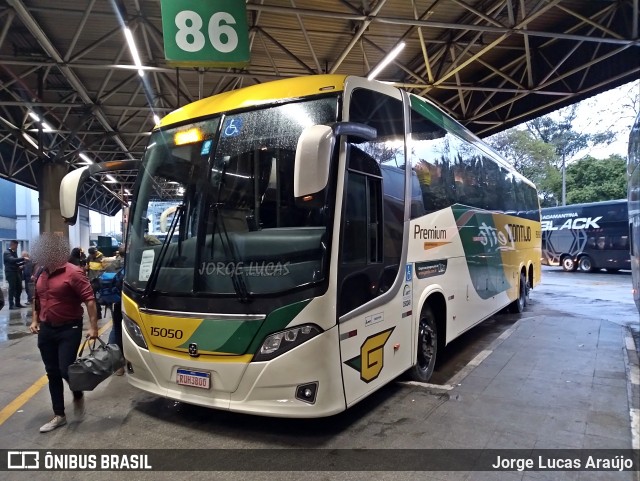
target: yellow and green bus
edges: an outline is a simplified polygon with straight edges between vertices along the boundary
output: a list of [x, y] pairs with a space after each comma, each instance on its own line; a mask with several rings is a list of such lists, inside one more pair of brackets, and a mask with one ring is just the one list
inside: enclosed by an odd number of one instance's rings
[[[128, 220], [126, 272], [123, 299], [125, 356], [132, 366], [127, 378], [135, 388], [187, 403], [240, 412], [283, 417], [321, 417], [341, 412], [407, 371], [415, 381], [429, 382], [438, 353], [455, 338], [506, 306], [519, 313], [525, 308], [530, 290], [540, 281], [541, 234], [538, 197], [535, 187], [473, 134], [425, 99], [380, 82], [345, 75], [320, 75], [255, 85], [197, 101], [168, 114], [153, 131], [141, 163]], [[124, 168], [122, 163], [104, 163], [71, 172], [60, 186], [63, 216], [74, 222], [79, 186], [93, 173]]]

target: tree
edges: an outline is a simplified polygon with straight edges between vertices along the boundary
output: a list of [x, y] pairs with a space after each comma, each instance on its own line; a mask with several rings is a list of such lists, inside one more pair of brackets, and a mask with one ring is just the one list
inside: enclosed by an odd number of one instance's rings
[[[612, 143], [616, 133], [609, 131], [603, 131], [591, 134], [576, 132], [573, 128], [573, 123], [576, 119], [577, 105], [575, 104], [559, 111], [560, 120], [556, 120], [551, 116], [543, 116], [526, 123], [527, 128], [534, 136], [555, 148], [555, 166], [564, 174], [566, 170], [566, 162], [579, 152], [592, 145]], [[562, 204], [566, 203], [565, 175], [562, 175]]]
[[533, 136], [528, 130], [513, 128], [495, 135], [487, 140], [491, 146], [510, 162], [517, 171], [535, 183], [543, 206], [556, 206], [557, 193], [561, 191], [561, 176], [560, 172], [553, 162], [555, 158], [555, 147]]
[[570, 165], [567, 169], [567, 200], [569, 204], [601, 201], [625, 198], [627, 193], [626, 160], [618, 155], [613, 155], [606, 159], [598, 159], [588, 156]]

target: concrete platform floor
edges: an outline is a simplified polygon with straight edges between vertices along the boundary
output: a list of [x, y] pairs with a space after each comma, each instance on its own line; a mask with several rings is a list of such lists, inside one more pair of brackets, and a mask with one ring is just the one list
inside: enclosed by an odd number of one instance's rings
[[[623, 449], [640, 448], [638, 422], [640, 403], [638, 356], [628, 327], [605, 319], [594, 303], [586, 316], [584, 306], [577, 306], [575, 316], [553, 309], [543, 288], [533, 292], [527, 311], [462, 369], [442, 384], [419, 385], [396, 380], [344, 413], [322, 420], [294, 420], [254, 417], [196, 407], [148, 395], [129, 386], [125, 377], [112, 377], [86, 395], [86, 411], [74, 414], [69, 398], [69, 425], [44, 435], [37, 428], [50, 417], [50, 402], [46, 382], [36, 385], [44, 372], [33, 336], [8, 333], [0, 343], [0, 449], [46, 449], [73, 448], [120, 449], [167, 448], [171, 449], [238, 448], [405, 449]], [[126, 473], [126, 479], [270, 479], [302, 479], [309, 480], [341, 479], [508, 480], [638, 480], [638, 472], [559, 471], [553, 472], [406, 472], [399, 467], [398, 472], [248, 472]], [[10, 479], [86, 479], [87, 472], [10, 473]], [[21, 331], [28, 318], [28, 309], [8, 313], [5, 307], [0, 316], [10, 316], [7, 324]], [[122, 479], [123, 473], [91, 473], [92, 479]], [[16, 399], [23, 401], [15, 411]]]

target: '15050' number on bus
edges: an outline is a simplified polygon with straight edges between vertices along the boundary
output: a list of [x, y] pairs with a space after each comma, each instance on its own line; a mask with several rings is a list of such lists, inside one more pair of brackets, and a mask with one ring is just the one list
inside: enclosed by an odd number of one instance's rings
[[155, 327], [151, 327], [151, 336], [164, 337], [168, 338], [183, 339], [183, 331], [181, 330], [162, 328]]

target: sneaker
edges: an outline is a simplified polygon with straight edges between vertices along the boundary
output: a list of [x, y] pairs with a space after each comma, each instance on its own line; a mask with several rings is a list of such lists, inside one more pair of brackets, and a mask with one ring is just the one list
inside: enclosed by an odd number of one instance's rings
[[66, 424], [66, 417], [64, 416], [55, 415], [49, 422], [40, 427], [40, 433], [46, 433]]

